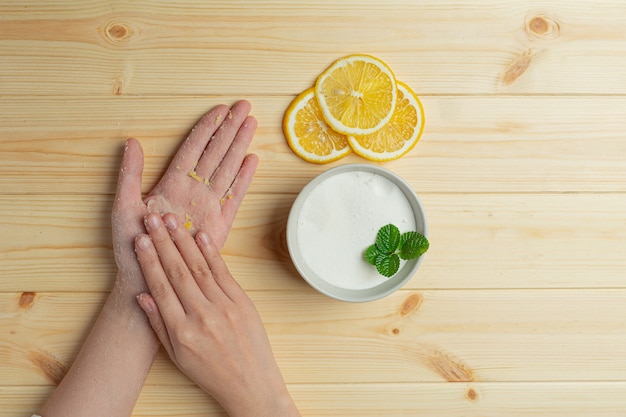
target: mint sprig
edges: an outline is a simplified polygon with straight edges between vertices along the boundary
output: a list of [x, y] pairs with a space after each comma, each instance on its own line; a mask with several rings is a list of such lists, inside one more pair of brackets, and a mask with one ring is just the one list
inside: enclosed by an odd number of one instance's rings
[[429, 241], [425, 236], [417, 232], [411, 231], [401, 234], [397, 226], [389, 224], [380, 228], [376, 237], [375, 243], [367, 248], [364, 253], [364, 258], [369, 264], [374, 265], [379, 273], [386, 277], [391, 277], [398, 271], [400, 264], [400, 259], [408, 260], [416, 258], [424, 254], [429, 249]]

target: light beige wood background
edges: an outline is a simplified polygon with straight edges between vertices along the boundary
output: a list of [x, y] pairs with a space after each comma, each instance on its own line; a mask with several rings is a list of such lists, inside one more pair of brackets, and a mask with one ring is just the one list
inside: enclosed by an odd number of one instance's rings
[[[114, 280], [109, 218], [118, 164], [125, 138], [138, 137], [146, 150], [145, 191], [155, 184], [173, 152], [200, 115], [214, 105], [247, 98], [260, 125], [252, 148], [262, 162], [224, 251], [232, 271], [258, 305], [290, 389], [304, 416], [626, 416], [626, 20], [626, 4], [621, 1], [442, 1], [436, 0], [196, 1], [16, 1], [0, 0], [0, 416], [28, 416], [42, 404], [71, 362]], [[421, 142], [407, 157], [384, 165], [404, 177], [420, 195], [428, 214], [432, 246], [417, 274], [405, 288], [382, 300], [364, 304], [339, 303], [315, 292], [300, 279], [289, 260], [284, 234], [289, 208], [303, 184], [328, 167], [303, 163], [288, 150], [281, 131], [282, 114], [288, 103], [334, 60], [349, 53], [371, 53], [383, 59], [422, 97], [428, 121]], [[220, 408], [190, 383], [161, 354], [136, 407], [136, 416], [224, 416]], [[332, 165], [364, 161], [353, 156]]]

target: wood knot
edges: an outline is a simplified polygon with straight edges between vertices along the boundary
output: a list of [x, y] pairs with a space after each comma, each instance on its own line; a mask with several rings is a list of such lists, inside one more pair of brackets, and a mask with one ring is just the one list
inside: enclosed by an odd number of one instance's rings
[[136, 33], [136, 30], [133, 26], [126, 22], [120, 21], [114, 20], [116, 21], [111, 21], [104, 26], [103, 35], [104, 39], [108, 42], [117, 45], [125, 44], [129, 42], [133, 38]]
[[546, 15], [535, 15], [527, 20], [525, 27], [527, 34], [531, 37], [546, 39], [553, 39], [560, 36], [560, 23], [556, 20]]
[[400, 329], [398, 328], [394, 328], [393, 327], [392, 332], [394, 335], [398, 335], [400, 333]]
[[400, 307], [399, 312], [402, 317], [404, 317], [412, 313], [419, 308], [422, 302], [422, 298], [418, 293], [413, 293], [405, 299]]
[[467, 392], [466, 395], [467, 399], [472, 402], [473, 402], [477, 401], [479, 396], [476, 390], [472, 387], [470, 387]]
[[23, 292], [20, 297], [18, 304], [21, 309], [27, 309], [31, 307], [34, 302], [35, 297], [37, 293], [31, 292]]
[[518, 57], [511, 63], [508, 66], [505, 70], [502, 77], [502, 83], [505, 85], [511, 85], [525, 73], [529, 67], [532, 60], [532, 55], [529, 50], [528, 52]]
[[113, 95], [117, 96], [121, 96], [124, 92], [124, 83], [123, 79], [119, 78], [118, 78], [114, 80], [112, 90]]
[[470, 382], [474, 381], [473, 373], [467, 366], [458, 359], [442, 351], [435, 351], [428, 358], [428, 363], [429, 367], [439, 374], [443, 379], [449, 382]]
[[124, 38], [128, 35], [128, 31], [127, 27], [124, 26], [116, 23], [116, 24], [111, 25], [107, 30], [107, 32], [110, 38], [119, 40]]
[[43, 352], [34, 351], [30, 351], [28, 355], [31, 361], [43, 375], [51, 382], [56, 385], [60, 383], [67, 371], [67, 367], [62, 362], [48, 354]]

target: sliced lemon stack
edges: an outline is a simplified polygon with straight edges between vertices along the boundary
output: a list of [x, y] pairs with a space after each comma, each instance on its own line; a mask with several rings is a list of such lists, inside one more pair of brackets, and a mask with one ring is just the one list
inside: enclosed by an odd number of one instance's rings
[[413, 148], [421, 136], [424, 125], [424, 113], [422, 105], [415, 93], [405, 84], [396, 80], [392, 71], [384, 62], [370, 55], [357, 54], [347, 56], [338, 60], [319, 76], [314, 86], [296, 97], [286, 110], [283, 120], [283, 130], [290, 148], [304, 160], [316, 163], [328, 163], [344, 157], [352, 151], [369, 160], [382, 162], [400, 158]]

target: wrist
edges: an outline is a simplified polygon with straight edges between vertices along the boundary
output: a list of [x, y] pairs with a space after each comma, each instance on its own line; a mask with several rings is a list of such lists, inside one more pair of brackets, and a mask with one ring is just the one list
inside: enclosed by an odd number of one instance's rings
[[120, 303], [120, 307], [128, 308], [134, 312], [137, 311], [141, 311], [138, 307], [136, 299], [137, 296], [142, 293], [149, 292], [148, 288], [142, 273], [138, 268], [131, 268], [119, 269], [112, 289], [111, 290], [111, 297], [115, 299]]
[[[133, 275], [125, 274], [120, 271], [113, 287], [102, 310], [102, 314], [108, 316], [109, 319], [115, 321], [119, 326], [124, 327], [139, 328], [150, 334], [157, 341], [148, 319], [139, 305], [137, 301], [137, 296], [148, 289], [135, 284], [136, 280]], [[144, 277], [140, 277], [142, 283]]]

